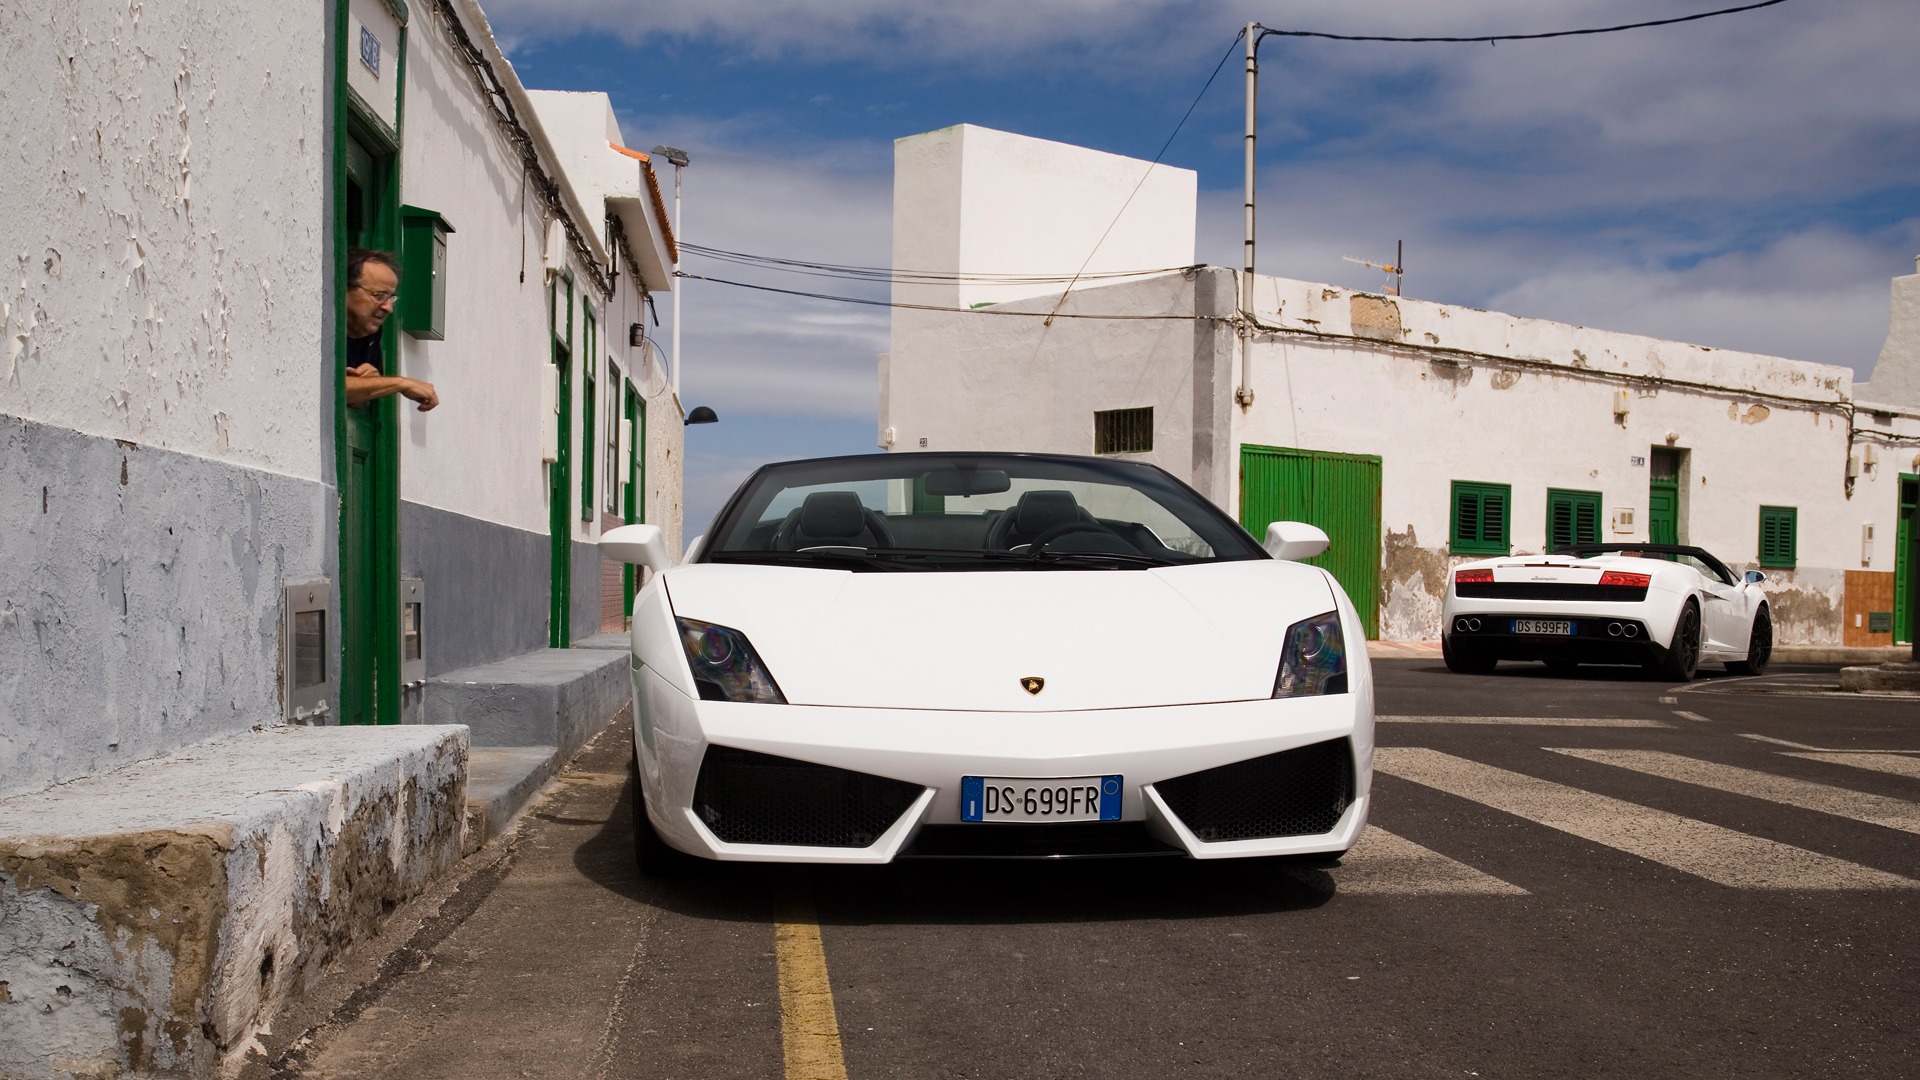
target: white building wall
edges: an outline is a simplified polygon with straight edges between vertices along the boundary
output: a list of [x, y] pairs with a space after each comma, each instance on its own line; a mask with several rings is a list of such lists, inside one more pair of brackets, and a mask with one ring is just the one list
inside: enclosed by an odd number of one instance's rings
[[[953, 271], [977, 277], [1092, 274], [1088, 281], [1113, 282], [1102, 274], [1183, 267], [1193, 264], [1197, 176], [1196, 172], [971, 125], [962, 124], [896, 141], [895, 217], [912, 221], [913, 228], [894, 231], [894, 266], [909, 270]], [[968, 307], [1063, 293], [1066, 283], [998, 282], [976, 279], [950, 284], [897, 284], [894, 298], [906, 302]]]
[[[1758, 564], [1758, 506], [1794, 506], [1799, 519], [1798, 568], [1770, 573], [1782, 640], [1837, 642], [1845, 569], [1858, 567], [1858, 549], [1835, 524], [1846, 499], [1850, 372], [1843, 368], [1721, 350], [1401, 298], [1359, 294], [1311, 283], [1262, 278], [1254, 291], [1261, 324], [1323, 334], [1256, 336], [1245, 373], [1253, 404], [1234, 411], [1233, 441], [1382, 457], [1382, 526], [1388, 537], [1382, 580], [1383, 638], [1435, 638], [1448, 549], [1452, 480], [1511, 484], [1511, 541], [1517, 554], [1546, 548], [1546, 497], [1548, 488], [1601, 491], [1605, 540], [1647, 540], [1651, 448], [1674, 447], [1688, 451], [1681, 503], [1682, 541], [1708, 548], [1735, 567]], [[1634, 512], [1632, 532], [1614, 532], [1609, 521], [1620, 507]]]
[[303, 0], [273, 6], [0, 4], [0, 105], [11, 149], [0, 206], [8, 272], [0, 280], [0, 520], [8, 523], [0, 572], [0, 798], [278, 719], [281, 586], [326, 575], [333, 533], [331, 406], [329, 275], [326, 247], [328, 5]]

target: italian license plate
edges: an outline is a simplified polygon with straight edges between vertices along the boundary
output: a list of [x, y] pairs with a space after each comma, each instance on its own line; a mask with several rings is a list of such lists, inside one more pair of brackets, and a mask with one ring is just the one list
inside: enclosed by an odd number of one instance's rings
[[1572, 636], [1575, 632], [1573, 622], [1566, 620], [1547, 620], [1520, 619], [1513, 620], [1512, 633], [1517, 634]]
[[968, 776], [962, 777], [962, 820], [969, 822], [1049, 822], [1116, 821], [1121, 819], [1122, 777], [1118, 775], [1047, 778], [1017, 778]]

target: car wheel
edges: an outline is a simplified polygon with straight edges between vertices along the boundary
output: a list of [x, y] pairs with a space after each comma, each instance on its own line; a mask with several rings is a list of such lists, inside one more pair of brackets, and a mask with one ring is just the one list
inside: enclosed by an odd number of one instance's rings
[[1443, 637], [1442, 642], [1443, 659], [1448, 669], [1456, 673], [1483, 674], [1492, 672], [1497, 664], [1497, 659], [1469, 646], [1452, 644], [1452, 639]]
[[1762, 675], [1770, 662], [1773, 640], [1769, 608], [1762, 606], [1756, 614], [1751, 633], [1746, 659], [1742, 661], [1728, 661], [1725, 665], [1728, 671], [1742, 675]]
[[1693, 679], [1697, 671], [1701, 648], [1701, 622], [1698, 604], [1690, 597], [1682, 610], [1660, 671], [1663, 676], [1674, 681], [1687, 682]]
[[648, 817], [636, 750], [630, 762], [629, 773], [632, 797], [632, 821], [634, 853], [637, 866], [643, 877], [658, 879], [680, 876], [694, 867], [694, 858], [669, 846], [655, 829]]

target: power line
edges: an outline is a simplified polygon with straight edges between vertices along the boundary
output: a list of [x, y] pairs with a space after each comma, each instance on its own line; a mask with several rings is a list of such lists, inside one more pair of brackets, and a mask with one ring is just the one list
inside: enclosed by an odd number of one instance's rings
[[1351, 35], [1312, 31], [1282, 30], [1260, 27], [1256, 41], [1270, 35], [1361, 42], [1438, 43], [1467, 43], [1532, 40], [1604, 34], [1684, 23], [1774, 6], [1787, 0], [1761, 0], [1755, 3], [1685, 16], [1603, 27], [1535, 33], [1470, 36], [1411, 36]]
[[[1070, 274], [1006, 274], [911, 270], [792, 259], [738, 252], [692, 244], [682, 244], [684, 250], [707, 259], [761, 269], [857, 281], [942, 284], [961, 283], [1005, 284], [1053, 284], [1074, 280]], [[1081, 275], [1081, 280], [1131, 278], [1184, 270], [1185, 265], [1156, 268], [1101, 272]]]
[[[1220, 317], [1176, 314], [1160, 315], [1100, 314], [1086, 313], [1063, 314], [1034, 311], [1015, 311], [996, 308], [959, 308], [811, 292], [678, 272], [676, 277], [790, 296], [877, 307], [928, 311], [951, 314], [1024, 317], [1044, 319], [1062, 318], [1115, 321], [1197, 321]], [[1195, 266], [1176, 269], [1195, 270], [1202, 268]]]

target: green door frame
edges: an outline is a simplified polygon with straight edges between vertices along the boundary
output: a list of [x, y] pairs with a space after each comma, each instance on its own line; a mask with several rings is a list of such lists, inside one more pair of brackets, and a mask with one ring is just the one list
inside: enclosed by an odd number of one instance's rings
[[550, 648], [571, 647], [571, 553], [573, 518], [571, 512], [573, 489], [571, 478], [572, 445], [573, 281], [571, 273], [559, 276], [549, 285], [550, 361], [558, 370], [556, 461], [550, 467]]
[[[346, 724], [398, 724], [401, 719], [401, 635], [399, 601], [399, 464], [397, 398], [384, 398], [361, 409], [348, 409], [345, 393], [346, 327], [344, 299], [347, 291], [348, 247], [357, 246], [392, 251], [398, 239], [401, 128], [389, 128], [348, 84], [349, 6], [343, 3], [335, 11], [335, 34], [332, 167], [335, 214], [333, 225], [335, 453], [341, 510], [339, 515], [340, 639], [339, 723]], [[404, 7], [395, 12], [401, 23], [395, 68], [397, 118], [403, 118], [407, 43]], [[389, 371], [399, 371], [398, 337], [390, 321], [382, 341]], [[349, 220], [354, 186], [361, 190], [359, 221]]]

